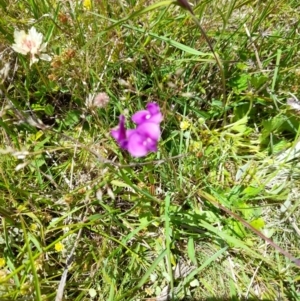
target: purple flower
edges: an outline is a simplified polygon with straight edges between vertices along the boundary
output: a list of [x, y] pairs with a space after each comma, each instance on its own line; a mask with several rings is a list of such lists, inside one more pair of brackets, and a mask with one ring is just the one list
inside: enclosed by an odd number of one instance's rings
[[132, 117], [132, 119], [137, 125], [136, 129], [126, 129], [125, 124], [125, 117], [121, 114], [119, 121], [119, 125], [117, 129], [111, 130], [111, 134], [115, 139], [121, 148], [127, 150], [132, 156], [137, 157], [141, 157], [146, 155], [150, 152], [154, 152], [157, 151], [157, 145], [160, 138], [160, 123], [163, 118], [159, 106], [155, 103], [150, 103], [146, 105], [147, 110], [142, 110], [135, 113]]

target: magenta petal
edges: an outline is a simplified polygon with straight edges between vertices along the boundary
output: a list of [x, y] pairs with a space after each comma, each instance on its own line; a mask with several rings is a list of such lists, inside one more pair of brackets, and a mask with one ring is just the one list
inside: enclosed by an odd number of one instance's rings
[[147, 107], [147, 110], [142, 110], [135, 113], [132, 117], [132, 121], [138, 125], [144, 122], [149, 122], [160, 123], [163, 119], [163, 117], [161, 113], [160, 114], [160, 109], [158, 105], [155, 103], [148, 103], [146, 107]]
[[132, 134], [131, 134], [130, 138], [128, 141], [128, 150], [131, 155], [135, 157], [141, 157], [147, 155], [148, 151], [147, 144], [145, 140], [145, 137], [136, 132]]
[[138, 133], [146, 137], [148, 137], [152, 139], [153, 140], [158, 141], [160, 137], [160, 128], [159, 124], [150, 122], [145, 122], [141, 124], [136, 129]]
[[136, 112], [132, 117], [132, 121], [137, 124], [140, 124], [146, 121], [151, 118], [151, 113], [150, 115], [149, 111], [145, 110], [143, 110]]
[[128, 148], [128, 140], [126, 139], [122, 140], [120, 140], [119, 143], [119, 145], [122, 149], [127, 150]]
[[149, 138], [147, 138], [146, 143], [147, 141], [147, 145], [146, 145], [149, 152], [151, 151], [156, 152], [157, 150], [157, 141], [155, 140], [153, 140]]
[[151, 115], [154, 115], [160, 112], [160, 109], [158, 104], [154, 102], [150, 102], [152, 103], [148, 103], [146, 106], [147, 110], [149, 111]]
[[126, 139], [126, 134], [125, 121], [125, 117], [122, 115], [120, 115], [119, 120], [119, 126], [115, 129], [111, 130], [111, 134], [117, 141]]
[[119, 119], [119, 127], [116, 129], [111, 130], [111, 132], [110, 132], [112, 136], [117, 142], [121, 148], [126, 149], [127, 149], [127, 145], [128, 143], [126, 133], [125, 122], [125, 118], [122, 114]]
[[132, 134], [136, 133], [136, 129], [130, 129], [126, 130], [126, 137], [129, 139], [130, 138]]
[[153, 115], [152, 116], [149, 120], [146, 120], [154, 123], [160, 123], [163, 119], [163, 117], [161, 113], [160, 112]]
[[125, 123], [125, 119], [124, 115], [120, 115], [119, 120], [119, 139], [126, 139], [126, 132]]
[[119, 136], [119, 129], [115, 130], [111, 130], [110, 132], [112, 136], [115, 140], [118, 140]]

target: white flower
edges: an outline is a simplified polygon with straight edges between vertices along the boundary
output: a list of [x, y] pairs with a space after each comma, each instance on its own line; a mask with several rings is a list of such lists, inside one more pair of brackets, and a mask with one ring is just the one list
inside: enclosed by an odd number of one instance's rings
[[15, 51], [24, 55], [30, 54], [30, 66], [39, 60], [39, 58], [43, 60], [50, 61], [51, 57], [50, 56], [46, 54], [42, 54], [41, 52], [45, 52], [47, 44], [48, 43], [42, 43], [43, 39], [43, 35], [40, 33], [38, 33], [34, 27], [31, 27], [27, 35], [24, 30], [19, 31], [17, 30], [14, 31], [14, 39], [15, 43], [11, 46]]

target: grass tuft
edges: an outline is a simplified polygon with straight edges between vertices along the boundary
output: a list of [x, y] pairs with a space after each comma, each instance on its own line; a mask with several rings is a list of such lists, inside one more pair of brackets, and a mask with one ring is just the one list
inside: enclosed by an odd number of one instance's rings
[[[299, 3], [295, 0], [263, 1], [241, 0], [219, 1], [132, 1], [59, 1], [49, 0], [14, 1], [0, 0], [0, 184], [0, 300], [107, 300], [111, 301], [136, 300], [162, 301], [171, 300], [299, 300], [300, 296], [299, 164], [299, 37], [297, 27], [300, 17]], [[158, 151], [143, 158], [134, 158], [119, 148], [109, 131], [117, 125], [120, 113], [127, 117], [128, 126], [133, 126], [130, 117], [149, 102], [158, 102], [164, 117]], [[32, 57], [13, 51], [14, 31], [28, 31], [33, 25], [42, 35], [51, 61], [43, 60], [30, 64]]]

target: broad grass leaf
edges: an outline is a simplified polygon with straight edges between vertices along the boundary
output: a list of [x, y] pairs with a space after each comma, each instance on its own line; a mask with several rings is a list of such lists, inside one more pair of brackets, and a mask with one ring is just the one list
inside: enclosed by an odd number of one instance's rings
[[193, 263], [194, 264], [195, 264], [196, 266], [197, 262], [195, 254], [194, 240], [191, 236], [188, 240], [188, 255], [190, 259]]

